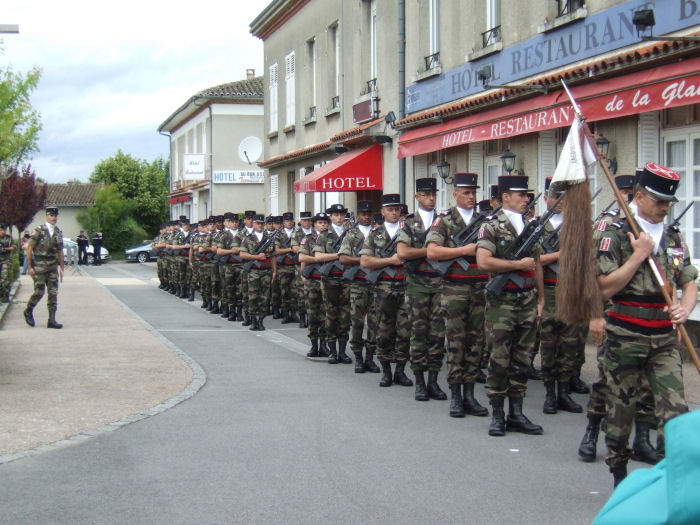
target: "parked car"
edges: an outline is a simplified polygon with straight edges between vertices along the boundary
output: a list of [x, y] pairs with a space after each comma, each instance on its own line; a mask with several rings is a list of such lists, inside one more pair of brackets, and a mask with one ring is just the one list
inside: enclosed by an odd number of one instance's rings
[[[65, 259], [67, 264], [70, 264], [68, 251], [71, 247], [75, 254], [76, 264], [78, 260], [78, 249], [77, 242], [71, 239], [64, 238], [63, 242], [64, 244], [63, 250]], [[87, 248], [87, 256], [88, 264], [93, 264], [94, 260], [94, 250], [93, 246], [89, 244]], [[101, 257], [103, 262], [106, 262], [110, 257], [109, 253], [107, 249], [101, 246]]]
[[153, 240], [144, 240], [142, 243], [136, 246], [125, 249], [125, 259], [128, 261], [137, 261], [142, 263], [157, 259], [157, 252], [151, 247]]

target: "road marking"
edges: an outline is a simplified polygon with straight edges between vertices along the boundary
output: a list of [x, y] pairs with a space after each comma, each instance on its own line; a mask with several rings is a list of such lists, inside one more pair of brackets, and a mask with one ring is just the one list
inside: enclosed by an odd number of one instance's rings
[[137, 285], [142, 286], [146, 284], [143, 280], [138, 279], [134, 278], [96, 278], [94, 279], [105, 286], [132, 286]]

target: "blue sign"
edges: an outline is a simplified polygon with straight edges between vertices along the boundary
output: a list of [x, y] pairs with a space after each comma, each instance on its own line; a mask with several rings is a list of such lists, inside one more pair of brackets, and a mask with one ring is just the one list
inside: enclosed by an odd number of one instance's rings
[[440, 75], [409, 86], [406, 91], [406, 113], [411, 113], [459, 99], [485, 90], [476, 72], [488, 65], [491, 70], [490, 84], [505, 84], [640, 42], [636, 29], [632, 22], [634, 11], [658, 7], [655, 11], [656, 24], [653, 29], [655, 35], [662, 35], [683, 29], [700, 23], [700, 0], [631, 0], [538, 36], [493, 54], [465, 64]]

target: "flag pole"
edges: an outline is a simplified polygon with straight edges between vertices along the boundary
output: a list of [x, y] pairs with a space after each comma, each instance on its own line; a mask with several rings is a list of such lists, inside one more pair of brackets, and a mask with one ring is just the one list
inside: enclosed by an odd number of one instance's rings
[[[580, 108], [573, 97], [565, 82], [562, 78], [561, 82], [572, 103], [574, 110], [581, 119], [582, 126], [585, 136], [595, 155], [601, 167], [612, 190], [620, 208], [624, 213], [627, 219], [635, 239], [640, 238], [640, 231], [638, 226], [631, 213], [626, 200], [618, 188], [610, 171], [606, 162], [601, 162], [603, 159], [592, 134], [584, 118]], [[670, 309], [674, 304], [673, 298], [671, 296], [672, 290], [657, 260], [651, 254], [647, 260], [664, 300]], [[684, 344], [688, 350], [698, 372], [700, 374], [700, 361], [683, 323], [676, 326]]]

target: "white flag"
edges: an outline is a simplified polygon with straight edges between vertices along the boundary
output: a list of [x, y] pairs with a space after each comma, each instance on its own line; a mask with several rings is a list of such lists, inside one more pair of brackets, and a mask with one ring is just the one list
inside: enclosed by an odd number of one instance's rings
[[[595, 162], [596, 158], [594, 153], [589, 143], [582, 135], [581, 123], [577, 114], [573, 122], [563, 148], [556, 168], [551, 183], [562, 182], [568, 185], [578, 184], [587, 180], [586, 166]], [[581, 144], [582, 139], [584, 143], [584, 149]]]

